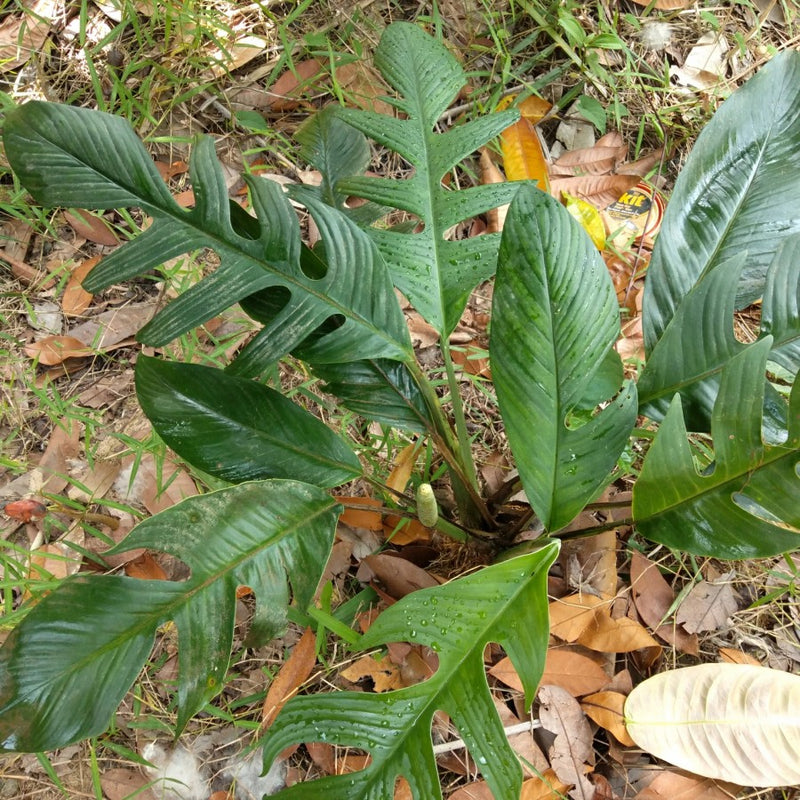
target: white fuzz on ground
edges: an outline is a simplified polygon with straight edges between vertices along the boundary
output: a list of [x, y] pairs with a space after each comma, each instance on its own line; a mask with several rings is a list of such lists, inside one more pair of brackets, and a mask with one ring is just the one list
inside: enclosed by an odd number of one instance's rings
[[670, 23], [654, 20], [652, 21], [645, 21], [639, 34], [639, 38], [642, 45], [649, 50], [657, 51], [666, 49], [672, 42], [673, 27]]
[[143, 748], [142, 755], [153, 766], [144, 768], [148, 776], [155, 783], [151, 788], [154, 795], [161, 800], [205, 800], [208, 796], [208, 778], [203, 772], [201, 763], [195, 754], [179, 744], [175, 748], [166, 749], [155, 743], [149, 743]]

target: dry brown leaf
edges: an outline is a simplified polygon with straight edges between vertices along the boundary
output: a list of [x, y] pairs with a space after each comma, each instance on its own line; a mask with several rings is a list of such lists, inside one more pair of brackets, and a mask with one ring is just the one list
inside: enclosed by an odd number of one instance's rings
[[592, 693], [604, 688], [609, 681], [609, 677], [601, 665], [589, 657], [570, 648], [564, 648], [550, 648], [546, 654], [544, 672], [540, 683], [561, 687], [576, 697]]
[[224, 49], [220, 48], [207, 56], [213, 62], [208, 71], [213, 78], [219, 78], [245, 65], [254, 59], [262, 55], [271, 42], [263, 36], [253, 35], [244, 35], [234, 41], [225, 43]]
[[312, 628], [306, 628], [288, 658], [281, 667], [278, 673], [271, 683], [262, 708], [262, 728], [266, 729], [270, 727], [281, 709], [289, 699], [295, 695], [301, 686], [310, 676], [316, 662], [316, 636]]
[[15, 14], [7, 10], [5, 18], [0, 25], [0, 71], [5, 72], [16, 69], [26, 63], [34, 52], [40, 51], [49, 34], [53, 21], [57, 18], [60, 4], [57, 0], [24, 0], [22, 10]]
[[64, 418], [55, 426], [48, 441], [46, 449], [34, 471], [37, 475], [36, 479], [31, 481], [32, 485], [38, 481], [40, 486], [35, 490], [39, 493], [44, 490], [51, 494], [59, 494], [68, 484], [69, 463], [78, 457], [80, 450], [80, 440], [82, 433], [82, 426], [75, 420]]
[[542, 773], [543, 776], [530, 779], [523, 782], [520, 800], [561, 800], [568, 788], [568, 784], [561, 782], [553, 770], [549, 769]]
[[585, 629], [591, 624], [597, 608], [607, 605], [608, 601], [592, 594], [578, 594], [568, 596], [552, 601], [549, 605], [550, 631], [551, 635], [570, 643], [576, 642]]
[[[346, 506], [340, 517], [341, 522], [353, 528], [362, 528], [373, 531], [380, 531], [383, 527], [382, 515], [374, 509], [379, 509], [383, 506], [381, 500], [360, 496], [338, 496], [334, 499]], [[358, 506], [364, 508], [355, 508], [351, 506]]]
[[150, 552], [144, 552], [135, 558], [128, 561], [124, 567], [125, 574], [130, 577], [142, 580], [167, 580], [168, 576], [164, 570]]
[[62, 312], [67, 316], [76, 316], [81, 314], [88, 308], [91, 303], [93, 295], [82, 288], [82, 281], [97, 264], [100, 260], [99, 256], [83, 260], [73, 269], [64, 291], [61, 301]]
[[363, 109], [390, 116], [395, 115], [395, 109], [383, 99], [388, 94], [385, 85], [376, 70], [366, 62], [359, 60], [341, 66], [336, 69], [336, 82], [347, 91], [348, 99], [355, 105]]
[[465, 345], [451, 349], [452, 361], [467, 373], [491, 380], [491, 375], [490, 364], [486, 348], [481, 346], [479, 342], [473, 339]]
[[104, 797], [108, 800], [126, 800], [134, 796], [139, 800], [155, 800], [155, 796], [150, 788], [144, 788], [151, 784], [149, 780], [138, 771], [131, 769], [116, 768], [105, 771], [100, 777], [100, 783]]
[[387, 552], [368, 556], [362, 559], [356, 577], [363, 583], [376, 583], [394, 599], [399, 599], [412, 592], [422, 588], [428, 588], [440, 585], [438, 581], [429, 573], [402, 557], [391, 555]]
[[690, 633], [718, 630], [724, 626], [730, 616], [738, 610], [738, 595], [729, 582], [734, 573], [729, 573], [714, 581], [700, 581], [691, 589], [677, 610], [676, 619]]
[[[482, 185], [502, 183], [505, 182], [505, 177], [495, 163], [489, 150], [486, 147], [482, 148], [479, 162]], [[486, 212], [487, 223], [486, 230], [487, 233], [496, 233], [502, 231], [508, 211], [509, 205], [508, 204], [492, 209]]]
[[403, 680], [401, 672], [397, 665], [387, 655], [377, 661], [372, 655], [365, 655], [352, 663], [340, 672], [341, 676], [352, 683], [356, 683], [365, 678], [369, 678], [373, 684], [373, 690], [378, 693], [404, 688], [406, 685]]
[[305, 747], [314, 762], [326, 775], [338, 775], [363, 770], [370, 764], [371, 756], [338, 750], [331, 745], [320, 742], [308, 742]]
[[102, 217], [85, 210], [63, 211], [64, 219], [78, 235], [88, 240], [101, 245], [113, 247], [120, 243], [119, 237], [111, 228], [106, 220]]
[[583, 697], [580, 704], [584, 711], [593, 721], [612, 734], [622, 745], [634, 747], [635, 743], [628, 734], [624, 722], [623, 710], [626, 696], [618, 692], [604, 691]]
[[551, 195], [560, 198], [562, 191], [581, 198], [598, 208], [602, 209], [614, 202], [626, 191], [635, 186], [640, 180], [639, 176], [615, 174], [611, 175], [588, 175], [577, 177], [561, 177], [550, 179]]
[[533, 180], [537, 181], [539, 188], [549, 192], [548, 163], [539, 136], [534, 124], [527, 118], [521, 117], [518, 121], [504, 130], [500, 135], [504, 169], [507, 180]]
[[407, 322], [412, 341], [415, 347], [424, 349], [432, 346], [439, 341], [439, 335], [436, 329], [422, 318], [422, 317], [417, 311], [411, 311], [406, 313]]
[[31, 553], [29, 576], [34, 579], [40, 579], [48, 575], [61, 580], [77, 572], [80, 566], [80, 560], [73, 551], [57, 543], [53, 542], [39, 547]]
[[163, 459], [160, 470], [156, 467], [155, 459], [148, 452], [141, 460], [138, 467], [137, 480], [142, 480], [140, 495], [141, 501], [146, 509], [153, 515], [173, 506], [185, 498], [199, 494], [194, 482], [187, 472], [168, 458]]
[[548, 753], [552, 768], [559, 780], [573, 787], [567, 794], [576, 800], [593, 800], [595, 789], [587, 777], [594, 764], [593, 738], [591, 728], [577, 701], [565, 690], [557, 686], [541, 686], [538, 692], [539, 706], [539, 719], [545, 729], [556, 735]]
[[696, 634], [690, 634], [681, 626], [662, 622], [670, 612], [675, 599], [675, 594], [655, 564], [638, 551], [634, 551], [631, 559], [630, 576], [632, 597], [638, 614], [660, 639], [684, 652], [696, 655], [698, 651], [698, 642]]
[[468, 785], [460, 788], [450, 796], [448, 800], [494, 800], [494, 796], [489, 787], [485, 781], [476, 781]]
[[395, 515], [387, 515], [384, 520], [383, 529], [388, 541], [399, 546], [429, 542], [431, 538], [431, 530], [425, 526], [417, 519], [402, 518]]
[[393, 467], [387, 479], [386, 484], [389, 488], [399, 493], [403, 493], [410, 478], [416, 462], [416, 458], [419, 446], [415, 441], [401, 450], [395, 458]]
[[556, 160], [551, 167], [551, 175], [556, 176], [606, 175], [612, 173], [618, 164], [626, 156], [627, 148], [612, 147], [601, 147], [599, 143], [591, 148], [567, 151]]
[[67, 359], [85, 357], [92, 354], [92, 348], [87, 346], [84, 342], [73, 336], [61, 335], [51, 335], [23, 347], [25, 355], [42, 365], [51, 366], [63, 363]]
[[266, 109], [283, 112], [298, 108], [303, 91], [324, 71], [321, 63], [316, 57], [294, 63], [292, 70], [285, 71], [272, 85], [256, 105], [257, 108]]
[[710, 779], [667, 770], [658, 773], [645, 789], [637, 794], [635, 800], [728, 800], [738, 794], [738, 788], [730, 784], [721, 784]]
[[742, 651], [721, 647], [718, 652], [722, 662], [727, 663], [746, 664], [756, 666], [762, 666], [761, 662], [752, 656]]
[[656, 652], [661, 652], [661, 647], [645, 628], [638, 622], [627, 617], [612, 618], [608, 609], [602, 609], [597, 611], [591, 623], [580, 635], [577, 642], [592, 650], [607, 653], [620, 653], [655, 648]]
[[135, 334], [152, 317], [156, 310], [157, 301], [149, 301], [141, 303], [134, 303], [118, 308], [111, 309], [84, 322], [70, 330], [70, 335], [80, 341], [85, 345], [100, 351], [105, 351], [118, 347], [124, 346], [134, 341]]

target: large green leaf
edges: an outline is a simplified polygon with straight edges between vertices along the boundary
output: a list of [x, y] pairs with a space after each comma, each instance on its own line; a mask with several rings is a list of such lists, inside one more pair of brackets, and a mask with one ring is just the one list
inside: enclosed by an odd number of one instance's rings
[[618, 304], [607, 269], [588, 236], [563, 207], [547, 194], [529, 186], [519, 190], [505, 222], [493, 301], [493, 324], [490, 348], [494, 382], [509, 441], [528, 499], [548, 531], [564, 527], [609, 480], [609, 475], [626, 444], [636, 418], [636, 390], [627, 382], [615, 400], [580, 427], [569, 426], [569, 415], [586, 395], [598, 370], [609, 371], [608, 355], [619, 333]]
[[326, 382], [325, 389], [338, 397], [342, 405], [368, 419], [419, 433], [432, 433], [436, 427], [412, 374], [405, 364], [388, 360], [373, 360], [331, 365], [315, 365], [314, 373]]
[[196, 467], [233, 483], [266, 478], [289, 478], [324, 487], [332, 487], [358, 477], [362, 471], [358, 458], [343, 440], [320, 420], [275, 390], [248, 380], [232, 376], [214, 368], [171, 362], [140, 356], [136, 366], [136, 390], [140, 405], [162, 439], [180, 455]]
[[733, 357], [723, 372], [711, 424], [716, 459], [709, 470], [698, 473], [688, 441], [680, 396], [676, 395], [649, 450], [634, 489], [633, 514], [638, 528], [646, 537], [683, 551], [727, 559], [744, 559], [762, 557], [796, 549], [800, 544], [800, 384], [795, 383], [790, 399], [788, 435], [783, 444], [766, 445], [761, 437], [766, 361], [773, 341], [767, 336]]
[[190, 170], [197, 207], [189, 212], [175, 204], [144, 148], [124, 120], [100, 112], [33, 101], [12, 112], [5, 120], [4, 141], [7, 158], [22, 182], [41, 204], [96, 208], [140, 205], [153, 219], [149, 228], [102, 260], [84, 284], [93, 291], [140, 274], [186, 251], [209, 246], [220, 256], [220, 268], [178, 298], [139, 332], [141, 340], [159, 346], [206, 320], [255, 291], [277, 286], [287, 299], [270, 332], [270, 355], [274, 360], [288, 352], [328, 318], [339, 317], [344, 323], [316, 343], [314, 357], [320, 361], [343, 361], [370, 357], [407, 358], [411, 350], [407, 329], [383, 261], [369, 238], [343, 215], [316, 199], [311, 210], [325, 240], [325, 274], [308, 275], [302, 267], [299, 225], [291, 205], [278, 185], [268, 180], [246, 176], [257, 220], [231, 209], [223, 174], [210, 138], [202, 138], [193, 149]]
[[663, 335], [682, 300], [703, 275], [725, 263], [731, 268], [737, 255], [747, 253], [746, 266], [737, 291], [737, 306], [741, 307], [763, 294], [766, 270], [783, 238], [800, 231], [800, 182], [797, 177], [800, 158], [800, 53], [788, 50], [776, 56], [750, 80], [723, 103], [698, 138], [672, 193], [648, 270], [643, 307], [643, 322], [646, 348], [649, 354]]
[[222, 687], [229, 660], [234, 626], [236, 589], [241, 584], [253, 588], [257, 603], [253, 625], [259, 638], [272, 637], [285, 628], [290, 580], [296, 603], [303, 608], [310, 602], [331, 548], [340, 506], [321, 489], [298, 482], [272, 480], [250, 483], [191, 498], [141, 523], [113, 552], [143, 547], [173, 554], [191, 567], [191, 578], [185, 582], [143, 581], [117, 576], [80, 576], [69, 579], [44, 598], [11, 633], [0, 650], [0, 747], [23, 751], [45, 751], [102, 732], [149, 654], [158, 626], [173, 618], [179, 631], [178, 729]]
[[277, 794], [278, 798], [344, 800], [392, 800], [398, 774], [406, 777], [416, 800], [435, 800], [442, 797], [432, 745], [430, 729], [434, 712], [440, 709], [449, 715], [497, 800], [518, 798], [522, 781], [518, 759], [508, 743], [485, 679], [483, 656], [487, 642], [498, 642], [505, 648], [520, 675], [529, 705], [543, 671], [549, 628], [547, 605], [547, 571], [558, 553], [558, 544], [550, 541], [537, 552], [505, 561], [440, 587], [414, 592], [383, 612], [360, 642], [363, 650], [397, 640], [426, 645], [439, 653], [439, 668], [426, 682], [397, 691], [380, 694], [348, 692], [294, 698], [285, 706], [267, 735], [264, 753], [265, 767], [289, 744], [305, 741], [321, 741], [369, 750], [372, 760], [366, 770], [297, 785]]
[[[748, 259], [743, 252], [734, 259], [703, 275], [678, 306], [672, 319], [651, 353], [638, 383], [639, 399], [643, 412], [656, 419], [662, 419], [676, 391], [680, 392], [689, 430], [708, 431], [722, 370], [734, 355], [745, 349], [746, 345], [736, 339], [733, 330], [735, 298], [740, 275]], [[800, 234], [783, 240], [768, 270], [763, 300], [760, 336], [771, 335], [774, 343], [770, 358], [795, 375], [800, 367]], [[767, 414], [771, 416], [781, 404], [776, 391], [767, 383]], [[772, 424], [785, 424], [785, 418]]]
[[401, 97], [391, 102], [405, 115], [405, 119], [347, 108], [339, 111], [340, 117], [371, 138], [400, 154], [414, 169], [414, 175], [406, 180], [355, 177], [338, 182], [336, 189], [414, 214], [424, 226], [420, 232], [407, 233], [379, 228], [368, 229], [390, 266], [394, 282], [429, 323], [446, 336], [458, 323], [471, 290], [494, 273], [498, 243], [496, 234], [457, 240], [445, 238], [448, 231], [454, 224], [511, 201], [518, 184], [485, 185], [459, 191], [447, 189], [441, 184], [447, 172], [518, 118], [516, 109], [489, 115], [439, 134], [436, 130], [439, 120], [466, 81], [464, 73], [454, 56], [441, 44], [413, 24], [397, 22], [386, 28], [375, 54], [375, 65]]

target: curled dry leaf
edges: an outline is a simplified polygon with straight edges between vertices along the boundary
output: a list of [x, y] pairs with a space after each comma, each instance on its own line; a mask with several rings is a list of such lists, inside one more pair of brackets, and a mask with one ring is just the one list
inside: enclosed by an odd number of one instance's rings
[[64, 291], [61, 302], [62, 311], [67, 316], [77, 316], [83, 313], [91, 303], [93, 295], [83, 289], [82, 282], [89, 273], [100, 261], [100, 257], [98, 256], [83, 261], [75, 267], [71, 274]]
[[282, 665], [277, 675], [271, 683], [262, 708], [262, 728], [266, 729], [271, 726], [281, 709], [298, 691], [301, 686], [310, 676], [316, 662], [316, 636], [311, 628], [306, 628], [289, 657]]
[[626, 746], [634, 746], [635, 742], [630, 737], [625, 728], [623, 710], [626, 696], [618, 692], [604, 691], [585, 696], [581, 701], [581, 706], [585, 713], [595, 722], [610, 733], [622, 744]]
[[113, 247], [120, 243], [119, 238], [104, 218], [85, 210], [63, 211], [64, 219], [80, 237], [101, 245]]
[[380, 693], [404, 688], [405, 684], [400, 670], [397, 665], [393, 663], [389, 656], [385, 656], [378, 661], [371, 655], [365, 655], [355, 661], [340, 672], [341, 676], [352, 683], [357, 683], [365, 678], [369, 678], [372, 682], [373, 691]]
[[27, 356], [35, 360], [40, 364], [46, 366], [58, 365], [71, 358], [81, 358], [92, 354], [93, 350], [82, 341], [73, 336], [62, 335], [46, 336], [38, 341], [25, 346], [24, 351]]
[[675, 594], [655, 564], [642, 554], [634, 550], [631, 561], [630, 576], [632, 597], [636, 610], [641, 618], [660, 639], [684, 652], [697, 655], [698, 651], [698, 642], [696, 634], [690, 634], [680, 625], [663, 622], [669, 614], [675, 599]]
[[362, 559], [357, 574], [358, 580], [367, 583], [375, 582], [394, 599], [399, 599], [410, 593], [419, 589], [438, 586], [439, 582], [429, 573], [402, 557], [391, 555], [387, 552], [368, 556]]
[[23, 8], [15, 13], [11, 10], [6, 10], [5, 17], [0, 25], [0, 71], [4, 72], [16, 69], [26, 63], [32, 54], [40, 51], [49, 34], [54, 20], [58, 18], [60, 3], [56, 0], [28, 0], [20, 4]]
[[679, 607], [676, 616], [677, 621], [690, 633], [717, 630], [725, 626], [729, 617], [738, 610], [738, 595], [729, 582], [734, 573], [729, 573], [715, 581], [700, 581], [691, 589]]
[[578, 702], [565, 690], [558, 686], [540, 686], [538, 693], [540, 722], [545, 729], [556, 735], [548, 753], [553, 771], [560, 780], [573, 787], [567, 794], [576, 800], [594, 800], [594, 787], [587, 777], [594, 764], [593, 738], [591, 728]]

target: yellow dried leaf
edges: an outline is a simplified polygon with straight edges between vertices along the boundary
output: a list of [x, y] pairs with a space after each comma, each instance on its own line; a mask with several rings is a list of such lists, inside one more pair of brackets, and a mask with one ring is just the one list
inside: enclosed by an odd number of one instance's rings
[[565, 205], [571, 216], [579, 222], [589, 235], [593, 243], [601, 252], [604, 248], [606, 239], [605, 225], [598, 209], [590, 203], [578, 197], [563, 191]]
[[610, 733], [622, 744], [626, 746], [634, 746], [635, 744], [627, 732], [624, 722], [623, 710], [626, 698], [622, 693], [610, 691], [602, 691], [582, 698], [581, 704], [583, 711], [595, 722]]

